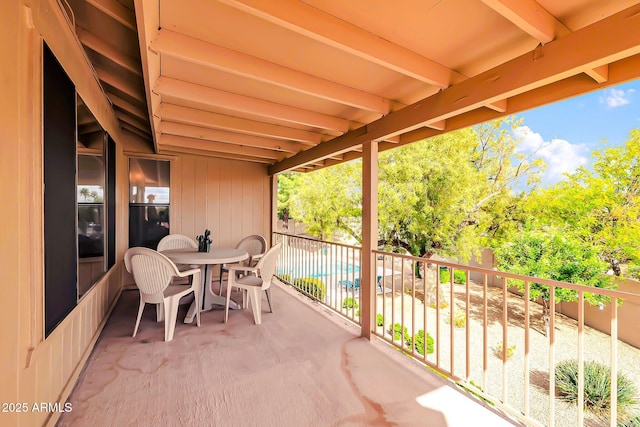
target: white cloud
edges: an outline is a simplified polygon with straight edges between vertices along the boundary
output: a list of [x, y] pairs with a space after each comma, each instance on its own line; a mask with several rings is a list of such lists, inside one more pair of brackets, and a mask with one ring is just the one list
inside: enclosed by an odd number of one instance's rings
[[549, 185], [554, 184], [562, 179], [564, 174], [573, 172], [588, 162], [588, 158], [584, 154], [588, 149], [582, 144], [573, 144], [563, 139], [555, 138], [550, 141], [545, 141], [541, 135], [533, 131], [527, 126], [523, 126], [516, 128], [513, 132], [515, 138], [521, 141], [517, 151], [533, 155], [532, 156], [541, 158], [547, 163], [547, 168], [542, 178], [542, 183]]
[[609, 90], [605, 90], [603, 94], [599, 100], [601, 104], [605, 104], [609, 109], [629, 104], [631, 101], [631, 97], [635, 90], [633, 89], [628, 89], [627, 91], [620, 89], [611, 89]]

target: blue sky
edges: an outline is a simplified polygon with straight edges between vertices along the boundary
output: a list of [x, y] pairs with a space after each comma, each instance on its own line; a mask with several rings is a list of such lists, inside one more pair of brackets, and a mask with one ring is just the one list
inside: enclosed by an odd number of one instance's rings
[[524, 118], [524, 125], [515, 132], [516, 137], [523, 138], [519, 148], [526, 153], [534, 153], [545, 160], [548, 166], [542, 180], [543, 186], [553, 184], [562, 179], [563, 173], [570, 173], [582, 165], [588, 165], [591, 161], [591, 152], [606, 146], [619, 146], [627, 140], [629, 132], [633, 129], [640, 128], [640, 80], [631, 82], [520, 113], [518, 117]]

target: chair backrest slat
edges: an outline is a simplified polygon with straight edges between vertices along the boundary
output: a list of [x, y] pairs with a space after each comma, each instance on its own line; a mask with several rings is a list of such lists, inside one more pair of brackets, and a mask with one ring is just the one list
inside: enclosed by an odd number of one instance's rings
[[256, 263], [251, 261], [257, 255], [264, 254], [266, 250], [267, 244], [266, 240], [263, 236], [259, 235], [251, 235], [244, 238], [240, 241], [236, 247], [236, 249], [240, 249], [246, 251], [249, 255], [249, 259], [242, 264], [252, 266]]
[[193, 248], [197, 248], [198, 246], [194, 240], [187, 236], [179, 234], [169, 234], [160, 240], [157, 247], [157, 251], [161, 251], [175, 249]]
[[142, 293], [150, 295], [157, 294], [164, 291], [171, 282], [172, 278], [177, 275], [178, 271], [173, 262], [163, 255], [158, 252], [151, 249], [140, 247], [136, 247], [128, 249], [125, 255], [125, 264], [126, 268], [133, 276], [137, 286]]
[[276, 269], [277, 259], [280, 253], [282, 243], [279, 243], [274, 246], [261, 258], [256, 266], [259, 272], [260, 277], [263, 281], [262, 287], [264, 288], [268, 287], [272, 279], [275, 274]]

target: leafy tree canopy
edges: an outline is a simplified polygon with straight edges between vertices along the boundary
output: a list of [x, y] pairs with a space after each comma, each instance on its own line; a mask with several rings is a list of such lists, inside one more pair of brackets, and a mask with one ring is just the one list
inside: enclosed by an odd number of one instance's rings
[[291, 209], [290, 207], [291, 195], [297, 191], [298, 181], [300, 174], [288, 172], [278, 175], [278, 189], [277, 196], [278, 204], [277, 202], [278, 215], [281, 219], [285, 211], [290, 213]]
[[[381, 153], [379, 160], [379, 227], [381, 244], [401, 249], [418, 256], [435, 253], [450, 254], [454, 252], [467, 258], [489, 239], [506, 235], [513, 231], [519, 212], [520, 198], [513, 195], [513, 186], [520, 184], [536, 185], [538, 173], [544, 166], [540, 160], [531, 161], [517, 151], [517, 141], [513, 139], [511, 130], [522, 123], [514, 118], [507, 118], [450, 133]], [[290, 209], [292, 215], [306, 224], [309, 234], [328, 239], [338, 230], [344, 231], [360, 242], [361, 190], [361, 161], [354, 161], [295, 177], [295, 192], [288, 186], [292, 181], [291, 177], [284, 177], [282, 199], [283, 205]]]
[[568, 227], [575, 236], [588, 246], [594, 248], [602, 260], [606, 261], [616, 274], [620, 274], [620, 264], [627, 263], [640, 264], [640, 184], [640, 132], [636, 129], [630, 133], [628, 141], [623, 146], [604, 149], [593, 153], [593, 169], [582, 167], [555, 186], [535, 193], [527, 199], [526, 210], [529, 218], [535, 218], [540, 226], [559, 228], [563, 229]]
[[345, 232], [361, 243], [361, 233], [359, 224], [361, 215], [361, 188], [360, 161], [346, 163], [305, 174], [298, 174], [285, 184], [295, 183], [295, 191], [289, 190], [289, 197], [286, 205], [293, 217], [307, 225], [307, 233], [325, 240], [331, 240], [337, 231]]
[[[536, 227], [528, 226], [495, 251], [498, 262], [498, 269], [513, 273], [602, 288], [615, 288], [611, 278], [604, 275], [608, 264], [600, 258], [595, 248], [574, 234], [569, 227], [562, 229], [553, 229], [549, 227]], [[530, 296], [533, 301], [540, 297], [547, 303], [550, 298], [550, 291], [549, 286], [535, 283], [530, 285]], [[576, 291], [564, 288], [555, 288], [555, 296], [558, 301], [577, 301], [577, 295]], [[592, 304], [600, 302], [605, 302], [609, 299], [599, 295], [585, 294], [585, 298]], [[512, 281], [512, 284], [523, 290], [525, 284], [521, 281]]]
[[456, 254], [467, 260], [479, 246], [488, 245], [488, 240], [510, 234], [518, 214], [519, 197], [513, 195], [513, 187], [519, 184], [535, 185], [538, 181], [538, 173], [544, 166], [541, 160], [532, 161], [517, 151], [517, 141], [513, 139], [511, 130], [522, 123], [510, 117], [450, 133], [382, 153], [379, 160], [379, 218], [382, 241], [404, 248], [415, 255]]

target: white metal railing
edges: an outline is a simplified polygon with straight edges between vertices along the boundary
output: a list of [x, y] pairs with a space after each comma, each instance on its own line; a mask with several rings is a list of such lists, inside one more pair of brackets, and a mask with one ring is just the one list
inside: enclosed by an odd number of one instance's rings
[[[378, 251], [372, 251], [378, 262], [378, 289], [385, 289], [376, 299], [377, 326], [374, 334], [435, 370], [445, 375], [466, 389], [529, 425], [584, 425], [584, 368], [587, 358], [599, 360], [610, 367], [611, 403], [607, 424], [617, 426], [617, 373], [619, 369], [618, 303], [622, 301], [640, 302], [640, 295], [525, 276], [476, 267]], [[609, 297], [612, 301], [606, 305], [610, 320], [609, 356], [604, 358], [585, 343], [585, 336], [596, 342], [585, 326], [585, 297], [587, 293]], [[571, 406], [559, 400], [556, 394], [555, 366], [566, 359], [576, 359], [578, 366], [578, 405]], [[558, 287], [575, 291], [578, 314], [575, 320], [556, 314], [555, 292]], [[548, 313], [528, 297], [533, 283], [549, 287]], [[511, 291], [518, 282], [523, 291], [521, 296]], [[441, 283], [441, 268], [447, 272], [449, 280]], [[570, 332], [557, 337], [559, 329]], [[568, 340], [567, 335], [574, 335], [574, 341]], [[562, 360], [556, 356], [562, 352]]]
[[[444, 375], [471, 393], [529, 425], [540, 426], [583, 426], [587, 417], [584, 409], [586, 361], [595, 360], [610, 367], [611, 401], [607, 425], [618, 426], [617, 373], [622, 366], [627, 373], [640, 372], [631, 361], [629, 365], [620, 355], [621, 346], [625, 353], [639, 350], [618, 341], [618, 305], [622, 301], [640, 305], [640, 294], [589, 287], [448, 262], [377, 251], [372, 251], [376, 264], [375, 328], [372, 333], [432, 369]], [[274, 242], [284, 242], [278, 265], [278, 277], [307, 295], [360, 325], [360, 288], [366, 284], [360, 284], [361, 248], [274, 232]], [[568, 359], [576, 359], [578, 367], [578, 404], [572, 406], [560, 400], [556, 394], [555, 366]], [[608, 311], [609, 325], [608, 336], [586, 327], [585, 298], [587, 294], [607, 296], [611, 301], [599, 309]], [[555, 291], [560, 288], [575, 291], [576, 314], [573, 319], [557, 313]], [[533, 284], [549, 286], [548, 311], [540, 303], [529, 300]], [[441, 282], [441, 268], [450, 279]], [[640, 389], [640, 373], [633, 378]], [[604, 339], [608, 348], [598, 350]]]
[[282, 233], [274, 233], [274, 244], [283, 242], [276, 273], [279, 279], [285, 282], [314, 299], [354, 322], [360, 325], [360, 263], [362, 250], [358, 247], [347, 245], [322, 241], [306, 237], [289, 235]]

